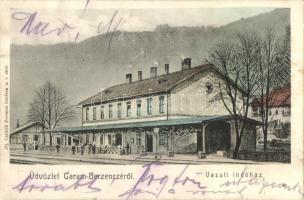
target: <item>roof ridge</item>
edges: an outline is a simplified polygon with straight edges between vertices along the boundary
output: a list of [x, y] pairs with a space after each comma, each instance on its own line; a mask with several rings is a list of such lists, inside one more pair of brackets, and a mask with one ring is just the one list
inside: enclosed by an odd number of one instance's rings
[[35, 122], [29, 122], [25, 124], [21, 125], [20, 126], [13, 129], [10, 134], [18, 133], [19, 132], [25, 129], [34, 125], [38, 123], [40, 124], [41, 123], [37, 121]]
[[173, 72], [168, 74], [164, 74], [158, 75], [154, 77], [151, 77], [140, 80], [133, 81], [130, 83], [123, 83], [111, 86], [103, 90], [104, 91], [113, 87], [125, 85], [129, 85], [130, 84], [144, 81], [149, 80], [156, 79], [163, 76], [168, 76], [173, 74], [173, 75], [177, 73], [181, 73], [181, 72], [195, 69], [200, 67], [204, 67], [210, 65], [208, 64], [201, 64], [203, 65], [199, 65], [188, 69], [185, 69]]
[[[111, 86], [87, 98], [79, 103], [78, 104], [78, 105], [82, 105], [86, 104], [95, 96], [101, 93], [103, 97], [104, 96], [108, 96], [108, 99], [112, 99], [117, 97], [119, 95], [115, 94], [111, 93], [112, 94], [107, 94], [106, 91], [114, 90], [114, 92], [117, 87], [118, 93], [123, 91], [121, 91], [120, 87], [126, 87], [125, 90], [129, 90], [131, 86], [140, 87], [147, 87], [152, 84], [155, 84], [153, 88], [153, 92], [156, 92], [167, 91], [171, 89], [178, 84], [186, 80], [190, 77], [195, 73], [199, 72], [206, 67], [210, 66], [210, 64], [202, 64], [192, 68], [176, 71], [168, 74], [164, 74], [153, 77], [148, 78], [131, 82], [132, 83], [123, 83]], [[159, 84], [154, 83], [154, 82], [163, 78], [167, 78], [169, 82], [164, 82], [163, 86], [159, 86]], [[133, 96], [137, 94], [135, 94], [130, 95]], [[140, 93], [143, 94], [147, 94], [145, 93]], [[163, 89], [161, 88], [159, 87], [163, 87]]]

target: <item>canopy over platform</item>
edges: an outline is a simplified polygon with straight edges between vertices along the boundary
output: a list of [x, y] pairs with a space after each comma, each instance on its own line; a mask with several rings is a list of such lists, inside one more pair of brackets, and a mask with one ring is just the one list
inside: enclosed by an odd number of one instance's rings
[[[85, 126], [69, 127], [59, 127], [54, 129], [46, 130], [46, 132], [72, 132], [93, 131], [105, 130], [114, 129], [137, 128], [148, 128], [159, 127], [174, 126], [193, 125], [197, 124], [206, 123], [212, 121], [225, 120], [223, 121], [231, 120], [233, 116], [227, 115], [215, 115], [211, 116], [191, 117], [180, 118], [178, 119], [170, 119], [166, 120], [150, 121], [139, 122], [127, 123], [116, 123], [100, 125]], [[257, 125], [261, 124], [261, 122], [255, 120], [247, 117], [247, 121], [250, 123]]]

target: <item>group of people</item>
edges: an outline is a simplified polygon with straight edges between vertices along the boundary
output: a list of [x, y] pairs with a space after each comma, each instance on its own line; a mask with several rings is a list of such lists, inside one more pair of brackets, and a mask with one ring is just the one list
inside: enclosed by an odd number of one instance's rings
[[[99, 152], [101, 150], [99, 150], [100, 148], [95, 147], [97, 146], [93, 143], [94, 144], [88, 144], [88, 145], [84, 143], [84, 145], [83, 143], [80, 147], [81, 155], [83, 155], [85, 151], [87, 145], [88, 153], [89, 154], [94, 154], [92, 155], [96, 154], [96, 150], [98, 149]], [[74, 150], [73, 152], [73, 147], [72, 148], [72, 152], [74, 156], [75, 152]]]
[[[97, 153], [99, 154], [102, 153], [106, 153], [112, 148], [107, 146], [103, 147], [98, 147], [94, 144], [96, 143], [90, 144], [82, 143], [84, 144], [80, 145], [80, 152], [82, 156], [85, 153], [86, 149], [88, 154], [93, 154], [93, 155]], [[129, 144], [128, 141], [123, 149], [122, 149], [120, 145], [119, 145], [118, 149], [119, 151], [123, 151], [123, 154], [129, 155], [131, 153], [131, 149]], [[75, 144], [73, 144], [71, 150], [72, 150], [72, 154], [75, 155], [76, 151], [76, 147]], [[56, 152], [59, 153], [60, 153], [60, 148], [61, 148], [60, 144], [57, 144], [56, 147]], [[27, 145], [24, 141], [23, 146], [24, 151], [26, 151], [27, 147]], [[111, 145], [114, 146], [114, 144]]]
[[[108, 152], [108, 149], [109, 151], [110, 147], [106, 146], [104, 148], [95, 146], [95, 143], [91, 144], [82, 143], [84, 144], [80, 145], [80, 152], [82, 156], [86, 150], [88, 154], [93, 154], [99, 153], [97, 154]], [[124, 155], [125, 154], [129, 155], [131, 152], [130, 146], [128, 142], [127, 143], [124, 149], [121, 149], [121, 145], [118, 149], [120, 151], [124, 151]], [[74, 145], [72, 145], [71, 151], [72, 149], [72, 154], [75, 155], [76, 151], [76, 146]], [[57, 143], [56, 148], [57, 153], [60, 153], [60, 145], [58, 144]], [[113, 143], [112, 146], [114, 146]]]

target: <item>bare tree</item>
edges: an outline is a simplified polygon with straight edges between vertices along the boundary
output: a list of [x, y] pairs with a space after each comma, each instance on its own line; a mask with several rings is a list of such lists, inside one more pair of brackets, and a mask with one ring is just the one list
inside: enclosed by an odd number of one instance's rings
[[259, 113], [262, 123], [262, 129], [264, 137], [264, 151], [268, 151], [267, 150], [268, 126], [271, 119], [269, 115], [269, 111], [274, 104], [277, 99], [279, 94], [277, 92], [282, 84], [289, 82], [290, 76], [290, 60], [287, 55], [288, 49], [282, 50], [281, 47], [289, 44], [280, 44], [280, 38], [276, 36], [272, 30], [268, 29], [265, 34], [258, 42], [258, 59], [257, 72], [259, 82], [257, 90], [253, 95], [255, 107], [256, 105], [259, 109]]
[[216, 81], [222, 101], [226, 109], [232, 117], [236, 135], [235, 148], [233, 154], [233, 158], [237, 158], [239, 151], [243, 135], [247, 126], [247, 118], [251, 102], [251, 96], [256, 91], [257, 85], [257, 79], [255, 69], [256, 61], [258, 52], [256, 42], [258, 37], [254, 34], [236, 34], [233, 40], [222, 41], [217, 44], [214, 49], [211, 50], [209, 56], [210, 60], [207, 62], [214, 64], [216, 68], [222, 75], [223, 82], [222, 80]]
[[[74, 117], [74, 111], [69, 104], [67, 99], [63, 91], [55, 86], [48, 80], [44, 85], [35, 92], [35, 96], [33, 100], [30, 104], [30, 108], [28, 112], [28, 120], [32, 122], [38, 122], [41, 124], [43, 133], [43, 144], [45, 144], [45, 134], [44, 130], [54, 128], [62, 122], [66, 120]], [[51, 132], [50, 134], [50, 145], [52, 145]]]
[[291, 51], [290, 45], [291, 41], [290, 34], [290, 27], [289, 25], [285, 28], [285, 32], [284, 35], [280, 38], [279, 38], [282, 42], [280, 45], [279, 54], [281, 55], [277, 58], [279, 59], [277, 63], [280, 68], [282, 73], [279, 74], [279, 78], [282, 83], [288, 84], [290, 83], [291, 71], [291, 63], [290, 59]]
[[[224, 83], [218, 81], [218, 86], [223, 104], [234, 120], [234, 124], [236, 133], [236, 144], [233, 156], [235, 159], [238, 154], [239, 148], [244, 131], [247, 125], [246, 122], [250, 106], [254, 103], [255, 106], [259, 107], [261, 117], [264, 140], [264, 151], [267, 151], [267, 146], [268, 124], [271, 120], [268, 114], [270, 109], [278, 97], [276, 91], [282, 84], [290, 82], [290, 36], [287, 28], [283, 40], [276, 36], [273, 31], [269, 28], [263, 36], [253, 32], [249, 33], [238, 34], [232, 39], [219, 42], [211, 51], [209, 55], [210, 59], [208, 62], [214, 64], [224, 78]], [[237, 100], [242, 98], [243, 102]]]

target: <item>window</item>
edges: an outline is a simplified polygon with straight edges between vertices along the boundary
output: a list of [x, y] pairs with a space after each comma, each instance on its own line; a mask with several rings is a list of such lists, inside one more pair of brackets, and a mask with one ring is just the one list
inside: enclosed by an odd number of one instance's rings
[[167, 135], [165, 134], [160, 134], [159, 137], [159, 145], [166, 145], [167, 143]]
[[159, 111], [160, 113], [164, 113], [164, 101], [165, 97], [164, 96], [160, 96], [159, 99]]
[[93, 110], [93, 120], [96, 120], [96, 107], [94, 107]]
[[104, 134], [101, 134], [100, 137], [100, 144], [103, 145], [103, 142]]
[[117, 106], [117, 117], [120, 118], [122, 117], [122, 108], [121, 103], [118, 103]]
[[86, 108], [86, 113], [85, 117], [86, 121], [89, 121], [89, 108]]
[[109, 118], [112, 118], [113, 116], [113, 108], [112, 104], [109, 104]]
[[104, 119], [104, 106], [101, 106], [100, 109], [100, 119]]
[[127, 105], [126, 116], [129, 117], [131, 116], [131, 102], [127, 102]]
[[137, 100], [137, 116], [141, 116], [141, 100]]
[[213, 85], [212, 84], [208, 82], [207, 84], [206, 82], [206, 93], [208, 94], [212, 92], [213, 90]]
[[25, 142], [27, 142], [28, 138], [28, 136], [27, 135], [23, 135], [22, 137], [22, 141]]
[[278, 115], [278, 110], [277, 111], [276, 109], [275, 114]]
[[108, 134], [108, 144], [111, 145], [112, 143], [111, 139], [112, 139], [110, 134], [109, 136]]
[[269, 110], [269, 116], [273, 115], [272, 114], [271, 110], [270, 112]]
[[147, 114], [150, 115], [152, 114], [152, 99], [150, 96], [147, 100]]
[[137, 145], [141, 145], [141, 135], [142, 134], [138, 133], [136, 135], [136, 141]]

